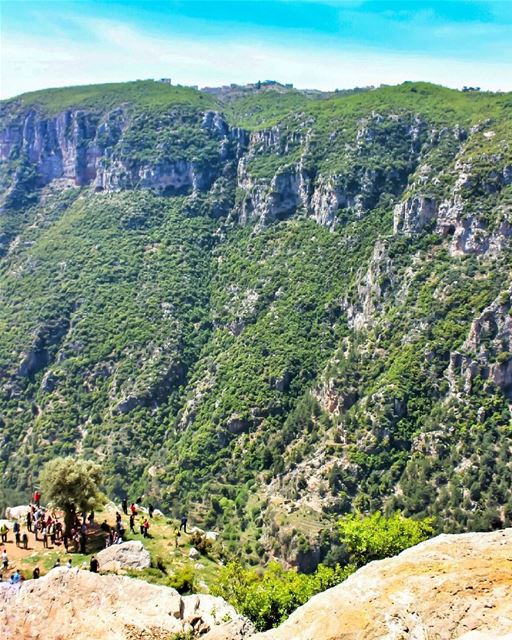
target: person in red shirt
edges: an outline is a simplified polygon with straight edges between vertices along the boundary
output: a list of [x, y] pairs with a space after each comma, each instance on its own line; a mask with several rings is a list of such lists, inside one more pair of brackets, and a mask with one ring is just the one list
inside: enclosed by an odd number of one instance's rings
[[33, 495], [34, 502], [38, 508], [40, 506], [40, 502], [41, 496], [40, 492], [37, 490], [36, 490]]

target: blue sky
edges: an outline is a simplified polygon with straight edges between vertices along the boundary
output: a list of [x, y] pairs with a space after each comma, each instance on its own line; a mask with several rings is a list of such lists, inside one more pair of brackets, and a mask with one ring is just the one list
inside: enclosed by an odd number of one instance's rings
[[415, 0], [401, 1], [381, 0], [241, 1], [72, 0], [0, 0], [1, 60], [0, 90], [3, 98], [43, 87], [171, 76], [176, 83], [206, 85], [276, 79], [303, 87], [330, 89], [414, 80], [426, 80], [456, 87], [475, 85], [494, 90], [512, 90], [512, 0]]

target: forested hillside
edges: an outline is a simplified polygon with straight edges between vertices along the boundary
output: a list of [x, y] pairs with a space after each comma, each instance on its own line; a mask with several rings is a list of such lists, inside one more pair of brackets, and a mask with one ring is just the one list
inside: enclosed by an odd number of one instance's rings
[[266, 555], [279, 555], [307, 570], [321, 559], [336, 561], [330, 530], [338, 513], [401, 509], [406, 516], [433, 516], [442, 531], [487, 530], [512, 524], [512, 95], [455, 91], [422, 82], [329, 96], [267, 86], [220, 100], [202, 92], [151, 81], [40, 91], [3, 102], [0, 129], [0, 500], [12, 504], [32, 488], [42, 464], [54, 455], [79, 453], [103, 463], [109, 495], [145, 493], [166, 510], [187, 511], [201, 524], [220, 527], [225, 542], [255, 562]]

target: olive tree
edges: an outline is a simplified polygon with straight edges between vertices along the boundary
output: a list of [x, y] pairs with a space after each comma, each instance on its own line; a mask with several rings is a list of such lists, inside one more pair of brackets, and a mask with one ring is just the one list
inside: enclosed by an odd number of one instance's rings
[[43, 468], [40, 477], [43, 494], [48, 502], [63, 510], [66, 535], [70, 534], [76, 512], [93, 510], [101, 502], [101, 496], [99, 490], [102, 475], [100, 466], [92, 461], [70, 457], [58, 457], [46, 463]]

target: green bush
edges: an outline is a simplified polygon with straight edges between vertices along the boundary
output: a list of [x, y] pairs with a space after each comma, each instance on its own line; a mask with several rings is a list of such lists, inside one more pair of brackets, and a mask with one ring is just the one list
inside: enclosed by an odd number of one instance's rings
[[238, 562], [231, 562], [221, 570], [218, 579], [212, 587], [212, 593], [222, 597], [235, 607], [237, 611], [253, 621], [257, 629], [261, 631], [277, 626], [289, 616], [295, 609], [303, 604], [314, 595], [343, 581], [355, 569], [351, 566], [331, 568], [320, 565], [315, 573], [310, 575], [302, 574], [294, 570], [285, 570], [276, 562], [270, 563], [267, 569], [262, 573], [254, 569], [248, 569]]
[[434, 533], [434, 518], [428, 518], [417, 520], [405, 517], [399, 511], [390, 517], [383, 516], [379, 511], [369, 516], [350, 514], [343, 516], [338, 523], [340, 539], [349, 552], [351, 561], [358, 566], [362, 566], [368, 562], [396, 555], [405, 549], [415, 545], [425, 540]]

